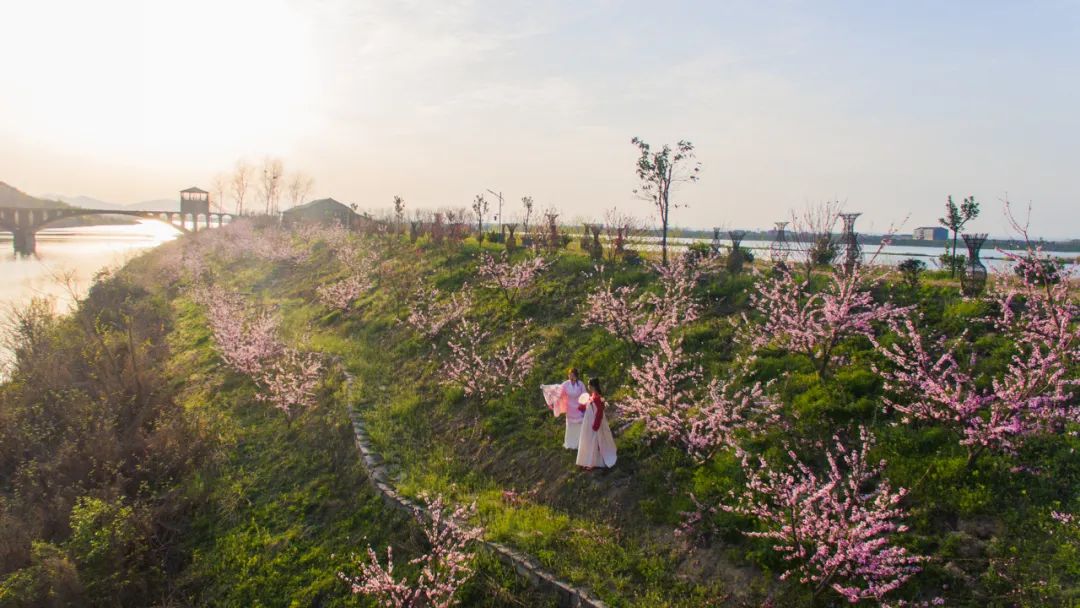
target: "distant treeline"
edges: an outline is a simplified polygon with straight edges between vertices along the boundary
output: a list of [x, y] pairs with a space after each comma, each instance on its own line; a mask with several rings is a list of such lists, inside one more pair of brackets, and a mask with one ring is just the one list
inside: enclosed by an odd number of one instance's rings
[[[1040, 239], [1033, 243], [1048, 251], [1080, 252], [1080, 238], [1061, 241], [1051, 241]], [[933, 248], [943, 248], [947, 242], [951, 245], [951, 239], [934, 241], [913, 239], [900, 235], [891, 237], [891, 244], [899, 246], [913, 246]], [[1023, 249], [1027, 245], [1020, 239], [988, 239], [983, 246], [984, 251], [996, 249]], [[713, 239], [713, 230], [688, 229], [673, 229], [668, 237], [684, 238]], [[776, 235], [775, 231], [753, 231], [747, 230], [743, 241], [763, 240], [772, 241]], [[860, 244], [878, 245], [885, 235], [865, 234], [858, 234], [858, 240]], [[798, 234], [789, 232], [785, 234], [788, 241], [811, 242], [810, 234]], [[721, 240], [728, 241], [728, 230], [721, 230], [720, 234]], [[646, 234], [659, 236], [659, 230], [648, 230]], [[836, 232], [833, 237], [839, 239], [842, 235]], [[961, 239], [959, 247], [964, 247]]]

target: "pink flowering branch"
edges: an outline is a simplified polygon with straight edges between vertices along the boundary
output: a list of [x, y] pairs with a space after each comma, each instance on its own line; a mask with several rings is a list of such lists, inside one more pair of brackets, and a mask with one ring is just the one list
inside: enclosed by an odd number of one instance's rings
[[251, 311], [241, 296], [216, 286], [201, 285], [196, 288], [194, 298], [204, 306], [217, 349], [223, 360], [232, 369], [253, 379], [259, 389], [255, 397], [291, 416], [297, 407], [311, 407], [314, 403], [315, 391], [322, 376], [322, 360], [319, 354], [299, 351], [285, 346], [279, 337], [279, 318], [266, 311]]
[[[1004, 370], [988, 375], [978, 373], [978, 357], [974, 353], [964, 362], [955, 355], [956, 344], [942, 336], [924, 338], [911, 318], [889, 323], [897, 339], [887, 346], [875, 341], [876, 350], [891, 364], [878, 370], [889, 394], [884, 402], [904, 416], [904, 421], [921, 420], [953, 426], [963, 434], [962, 444], [969, 448], [969, 467], [985, 449], [1012, 454], [1023, 440], [1034, 435], [1063, 431], [1066, 424], [1080, 422], [1080, 404], [1077, 399], [1076, 362], [1080, 353], [1079, 309], [1070, 296], [1071, 271], [1045, 258], [1035, 249], [1028, 256], [1015, 259], [1021, 270], [1018, 287], [1000, 280], [989, 295], [1000, 312], [992, 321], [996, 332], [1011, 339], [1013, 351]], [[1054, 273], [1061, 281], [1052, 285], [1040, 279], [1040, 273]]]
[[374, 549], [367, 547], [368, 561], [360, 565], [360, 575], [352, 577], [340, 572], [338, 576], [349, 584], [353, 593], [371, 596], [382, 605], [391, 608], [448, 608], [457, 604], [456, 592], [474, 574], [470, 563], [475, 555], [468, 549], [469, 545], [481, 537], [482, 530], [468, 526], [467, 521], [475, 512], [475, 505], [457, 507], [450, 513], [441, 497], [431, 499], [422, 494], [429, 518], [418, 512], [416, 516], [423, 529], [429, 548], [426, 552], [408, 562], [411, 566], [419, 568], [419, 574], [412, 580], [395, 577], [392, 549], [388, 547], [385, 567], [380, 563]]
[[452, 294], [445, 300], [440, 299], [441, 291], [434, 286], [427, 289], [421, 288], [416, 291], [411, 299], [409, 314], [406, 320], [407, 324], [428, 338], [434, 338], [440, 334], [444, 328], [455, 323], [466, 316], [472, 308], [472, 298], [466, 283], [459, 291]]
[[502, 293], [508, 305], [513, 306], [520, 292], [531, 287], [539, 276], [548, 266], [548, 262], [543, 257], [535, 257], [515, 264], [510, 262], [508, 254], [504, 252], [501, 257], [497, 259], [487, 254], [482, 254], [478, 274], [485, 286], [497, 289]]
[[789, 450], [790, 466], [775, 471], [763, 457], [753, 458], [742, 452], [742, 467], [747, 479], [746, 488], [741, 493], [732, 492], [733, 505], [719, 505], [722, 510], [755, 518], [764, 530], [744, 533], [749, 536], [773, 540], [773, 547], [790, 565], [780, 578], [797, 577], [800, 582], [813, 586], [815, 595], [830, 588], [852, 604], [868, 598], [881, 602], [885, 595], [899, 587], [922, 568], [918, 565], [926, 559], [894, 544], [893, 537], [908, 530], [903, 521], [907, 513], [899, 504], [907, 490], [893, 490], [887, 480], [878, 479], [885, 462], [875, 464], [867, 460], [875, 440], [863, 427], [857, 448], [848, 449], [835, 437], [835, 451], [826, 451], [827, 470], [821, 475], [802, 462]]
[[321, 356], [317, 353], [300, 351], [287, 347], [279, 356], [259, 371], [255, 378], [261, 390], [256, 394], [256, 398], [269, 404], [291, 417], [297, 408], [311, 408], [315, 403], [316, 390], [322, 378], [323, 365]]
[[754, 349], [778, 348], [800, 353], [811, 359], [820, 375], [827, 376], [834, 361], [834, 349], [846, 338], [862, 335], [871, 338], [875, 335], [874, 325], [894, 319], [906, 313], [907, 309], [875, 301], [871, 293], [863, 287], [863, 268], [858, 266], [850, 272], [830, 274], [826, 287], [821, 292], [812, 292], [807, 280], [797, 278], [787, 269], [775, 269], [772, 274], [759, 280], [750, 296], [750, 306], [759, 313], [761, 320], [757, 324], [743, 316], [746, 329], [746, 338]]
[[194, 293], [195, 300], [204, 306], [209, 326], [213, 334], [218, 352], [226, 364], [240, 373], [251, 376], [260, 372], [266, 363], [278, 357], [284, 351], [284, 346], [278, 337], [279, 318], [268, 311], [250, 311], [241, 296], [216, 286], [198, 286]]
[[353, 302], [371, 289], [373, 282], [369, 277], [363, 274], [352, 274], [346, 278], [336, 282], [319, 286], [316, 290], [317, 297], [321, 303], [330, 308], [342, 311], [348, 311]]
[[[655, 346], [669, 339], [676, 328], [697, 319], [701, 308], [693, 299], [692, 291], [702, 272], [697, 263], [686, 256], [679, 256], [666, 266], [658, 265], [652, 266], [659, 276], [660, 293], [640, 292], [637, 288], [626, 286], [614, 287], [610, 279], [589, 295], [583, 315], [583, 326], [601, 326], [617, 337], [627, 341], [639, 348]], [[601, 274], [604, 268], [598, 267], [597, 274]]]
[[735, 374], [722, 383], [714, 379], [702, 390], [703, 371], [683, 352], [680, 342], [670, 343], [664, 340], [643, 363], [632, 368], [630, 374], [634, 382], [633, 392], [619, 405], [625, 419], [644, 422], [646, 435], [662, 438], [684, 449], [697, 462], [705, 462], [719, 449], [735, 447], [738, 434], [758, 432], [768, 425], [779, 424], [779, 403], [766, 398], [761, 383], [735, 388], [740, 383]]
[[535, 363], [533, 347], [524, 341], [525, 327], [510, 328], [508, 339], [502, 345], [492, 348], [488, 343], [492, 333], [466, 318], [460, 318], [453, 327], [448, 342], [450, 354], [443, 366], [444, 383], [462, 387], [467, 397], [477, 396], [482, 401], [497, 391], [520, 384], [532, 369]]

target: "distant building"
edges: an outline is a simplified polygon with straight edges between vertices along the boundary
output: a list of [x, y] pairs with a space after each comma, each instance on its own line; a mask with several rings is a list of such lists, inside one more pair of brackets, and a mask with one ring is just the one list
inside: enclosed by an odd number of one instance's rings
[[912, 239], [917, 240], [942, 241], [947, 240], [948, 236], [948, 230], [944, 227], [920, 227], [914, 229]]
[[191, 187], [180, 192], [181, 198], [181, 213], [195, 216], [209, 214], [209, 192], [196, 187]]
[[356, 213], [348, 206], [331, 198], [315, 200], [289, 209], [282, 213], [282, 219], [285, 224], [301, 221], [311, 222], [330, 223], [338, 222], [345, 226], [353, 226]]

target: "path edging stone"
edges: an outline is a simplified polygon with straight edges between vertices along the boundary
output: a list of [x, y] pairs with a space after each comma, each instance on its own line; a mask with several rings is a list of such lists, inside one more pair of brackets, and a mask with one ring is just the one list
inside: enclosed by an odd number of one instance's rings
[[[560, 608], [607, 608], [606, 604], [595, 598], [587, 591], [560, 580], [556, 576], [545, 570], [529, 556], [516, 551], [501, 543], [479, 540], [478, 544], [535, 587], [556, 597]], [[357, 412], [350, 406], [347, 410], [353, 427], [356, 446], [361, 454], [361, 462], [370, 484], [380, 495], [387, 506], [412, 516], [426, 516], [425, 508], [403, 496], [393, 486], [385, 466], [385, 462], [372, 446], [369, 437]], [[346, 374], [350, 385], [353, 378]]]

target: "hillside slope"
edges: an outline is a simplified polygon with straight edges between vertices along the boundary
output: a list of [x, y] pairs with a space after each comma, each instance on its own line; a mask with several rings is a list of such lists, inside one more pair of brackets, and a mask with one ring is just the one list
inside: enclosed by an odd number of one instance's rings
[[[795, 565], [771, 549], [775, 542], [746, 536], [766, 524], [729, 510], [753, 473], [729, 447], [701, 456], [626, 418], [646, 379], [636, 373], [658, 352], [583, 322], [586, 308], [607, 283], [663, 296], [660, 278], [649, 267], [610, 261], [600, 275], [584, 252], [560, 251], [518, 287], [495, 287], [482, 270], [504, 253], [502, 244], [435, 242], [425, 236], [414, 243], [397, 233], [352, 237], [333, 231], [305, 230], [292, 235], [271, 227], [259, 232], [240, 224], [184, 241], [202, 262], [189, 269], [189, 281], [210, 281], [276, 313], [307, 348], [340, 357], [358, 381], [365, 424], [405, 493], [439, 492], [465, 502], [477, 501], [486, 536], [527, 552], [561, 577], [586, 586], [615, 606], [783, 605], [826, 606], [843, 600], [833, 585], [801, 585], [796, 575], [778, 581], [777, 574]], [[873, 365], [884, 365], [879, 353], [863, 333], [845, 335], [829, 345], [830, 356], [806, 355], [773, 343], [751, 351], [743, 333], [761, 322], [750, 302], [764, 278], [732, 273], [713, 263], [685, 292], [699, 312], [675, 319], [670, 331], [702, 370], [676, 383], [669, 395], [699, 393], [708, 379], [740, 379], [739, 360], [751, 365], [747, 382], [761, 382], [779, 409], [766, 425], [737, 432], [737, 443], [776, 466], [790, 453], [819, 471], [835, 441], [852, 447], [864, 426], [877, 440], [866, 444], [868, 462], [888, 462], [856, 486], [859, 492], [901, 487], [900, 525], [874, 530], [918, 563], [896, 586], [858, 591], [927, 602], [940, 597], [955, 606], [1068, 605], [1077, 595], [1079, 534], [1074, 524], [1080, 468], [1074, 422], [1054, 423], [1015, 450], [968, 450], [957, 431], [946, 424], [909, 424], [882, 403], [888, 392]], [[560, 381], [571, 364], [602, 380], [613, 407], [611, 418], [620, 452], [613, 470], [581, 472], [561, 445], [562, 425], [543, 405], [538, 385]], [[914, 306], [936, 331], [967, 334], [983, 359], [977, 372], [987, 379], [1004, 370], [1013, 342], [992, 330], [993, 306], [959, 296], [954, 285], [939, 277], [921, 289], [871, 280], [863, 307]], [[492, 362], [516, 344], [531, 346], [528, 358], [514, 358], [481, 388], [472, 381], [492, 373]], [[466, 319], [425, 334], [409, 317], [459, 314]], [[813, 289], [828, 290], [833, 275], [814, 273]], [[884, 322], [873, 322], [873, 335], [887, 343], [891, 335]], [[464, 376], [454, 377], [455, 361], [468, 361]], [[513, 258], [523, 264], [533, 256], [521, 251]], [[455, 334], [474, 323], [479, 333]], [[1074, 360], [1066, 374], [1077, 375]]]

